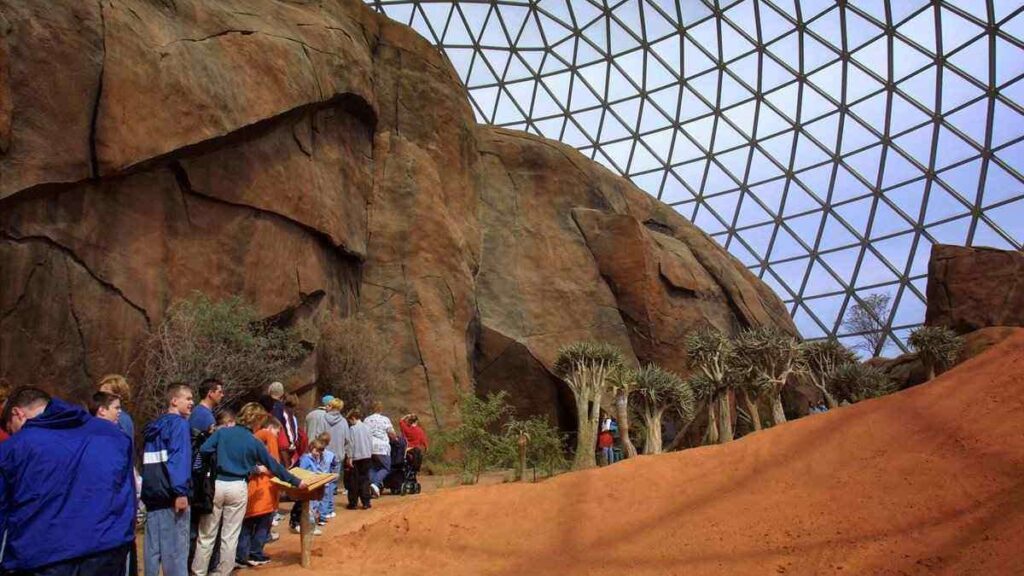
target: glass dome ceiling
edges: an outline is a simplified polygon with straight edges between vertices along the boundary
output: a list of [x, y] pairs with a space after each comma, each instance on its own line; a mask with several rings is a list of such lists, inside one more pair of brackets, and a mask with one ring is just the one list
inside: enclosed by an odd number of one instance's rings
[[883, 322], [888, 332], [887, 353], [899, 352], [910, 329], [923, 321], [927, 265], [932, 242], [1021, 249], [1024, 228], [1024, 2], [1003, 0], [926, 1], [922, 0], [740, 0], [731, 2], [626, 0], [609, 3], [580, 0], [418, 2], [379, 0], [367, 2], [391, 18], [408, 24], [442, 48], [466, 84], [479, 121], [559, 139], [632, 180], [708, 232], [782, 296], [805, 338], [833, 335], [850, 340], [841, 322], [848, 309], [872, 293], [887, 293], [894, 304]]

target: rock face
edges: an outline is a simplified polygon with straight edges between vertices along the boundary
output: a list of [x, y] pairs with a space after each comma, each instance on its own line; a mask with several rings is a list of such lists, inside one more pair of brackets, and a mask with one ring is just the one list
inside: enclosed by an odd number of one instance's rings
[[139, 345], [172, 303], [198, 290], [217, 298], [240, 294], [268, 318], [301, 307], [343, 317], [358, 310], [388, 335], [398, 387], [389, 400], [393, 409], [422, 411], [440, 425], [450, 418], [459, 391], [508, 390], [522, 412], [548, 414], [567, 425], [573, 417], [563, 389], [548, 371], [559, 346], [580, 339], [601, 339], [620, 346], [630, 359], [687, 371], [681, 338], [691, 329], [709, 324], [730, 332], [749, 325], [773, 324], [796, 331], [777, 297], [713, 241], [678, 214], [568, 147], [528, 135], [476, 125], [459, 79], [443, 56], [410, 29], [378, 15], [356, 0], [282, 3], [270, 0], [123, 0], [71, 1], [0, 0], [0, 377], [10, 385], [35, 384], [81, 399], [103, 372], [137, 372]]
[[990, 326], [1024, 326], [1024, 252], [999, 250], [988, 248], [970, 248], [946, 245], [933, 245], [928, 276], [926, 324], [946, 326], [962, 334]]

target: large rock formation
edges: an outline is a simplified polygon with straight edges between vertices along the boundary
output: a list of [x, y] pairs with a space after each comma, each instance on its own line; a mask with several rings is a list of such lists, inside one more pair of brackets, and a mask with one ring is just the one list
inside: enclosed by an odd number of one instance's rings
[[712, 240], [673, 211], [566, 146], [530, 136], [476, 125], [459, 79], [443, 56], [410, 29], [378, 15], [356, 0], [287, 3], [268, 0], [54, 0], [0, 0], [0, 376], [10, 384], [39, 384], [81, 398], [101, 373], [132, 370], [141, 342], [173, 302], [198, 290], [216, 298], [240, 294], [267, 317], [302, 308], [342, 317], [359, 310], [391, 340], [397, 386], [392, 407], [423, 411], [443, 424], [461, 390], [509, 390], [522, 410], [570, 419], [563, 391], [548, 371], [559, 346], [578, 339], [600, 339], [622, 346], [631, 360], [654, 361], [683, 372], [688, 368], [680, 340], [687, 331], [708, 323], [727, 331], [768, 323], [796, 332], [779, 299]]
[[990, 326], [1024, 326], [1024, 252], [999, 250], [990, 248], [974, 248], [946, 245], [933, 245], [928, 278], [926, 324], [946, 326], [962, 334]]

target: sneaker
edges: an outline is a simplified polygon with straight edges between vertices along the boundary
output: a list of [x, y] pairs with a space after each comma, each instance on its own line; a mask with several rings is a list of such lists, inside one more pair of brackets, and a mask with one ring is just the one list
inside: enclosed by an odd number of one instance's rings
[[276, 532], [270, 532], [269, 538], [269, 542], [275, 542], [280, 539], [280, 534]]
[[332, 519], [336, 517], [336, 513], [335, 512], [331, 512], [325, 515], [326, 520], [327, 519]]
[[349, 510], [355, 510], [358, 508], [357, 506], [353, 504], [348, 504], [350, 505], [346, 505], [346, 509]]
[[257, 559], [251, 558], [248, 562], [249, 566], [256, 567], [266, 565], [272, 561], [268, 558], [261, 558]]
[[327, 524], [326, 520], [320, 520], [316, 522], [318, 526], [324, 526]]
[[282, 515], [275, 513], [274, 517], [272, 521], [272, 526], [277, 527], [280, 522], [282, 518]]
[[235, 570], [248, 568], [250, 567], [249, 563], [244, 563], [238, 562], [236, 559], [235, 566]]
[[314, 529], [313, 534], [313, 535], [317, 536], [322, 535], [322, 531], [320, 527], [318, 526]]
[[381, 492], [379, 486], [378, 488], [376, 484], [371, 484], [370, 487], [373, 494], [373, 497], [378, 498], [380, 497]]
[[371, 504], [366, 504], [362, 506], [363, 511], [364, 510], [368, 510], [372, 508]]
[[296, 534], [300, 534], [301, 532], [300, 526], [296, 525], [292, 526], [290, 526], [291, 533], [292, 532]]

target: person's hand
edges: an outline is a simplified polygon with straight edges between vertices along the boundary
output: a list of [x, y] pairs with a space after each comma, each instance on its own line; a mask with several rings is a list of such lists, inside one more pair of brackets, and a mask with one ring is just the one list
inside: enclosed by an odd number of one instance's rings
[[182, 513], [188, 509], [189, 505], [187, 496], [179, 496], [175, 499], [174, 504], [175, 512], [179, 514]]
[[308, 488], [308, 484], [306, 480], [301, 480], [299, 486], [298, 484], [298, 489], [303, 490], [304, 490]]
[[269, 475], [269, 471], [265, 466], [261, 465], [257, 465], [255, 468], [256, 472], [260, 475]]

